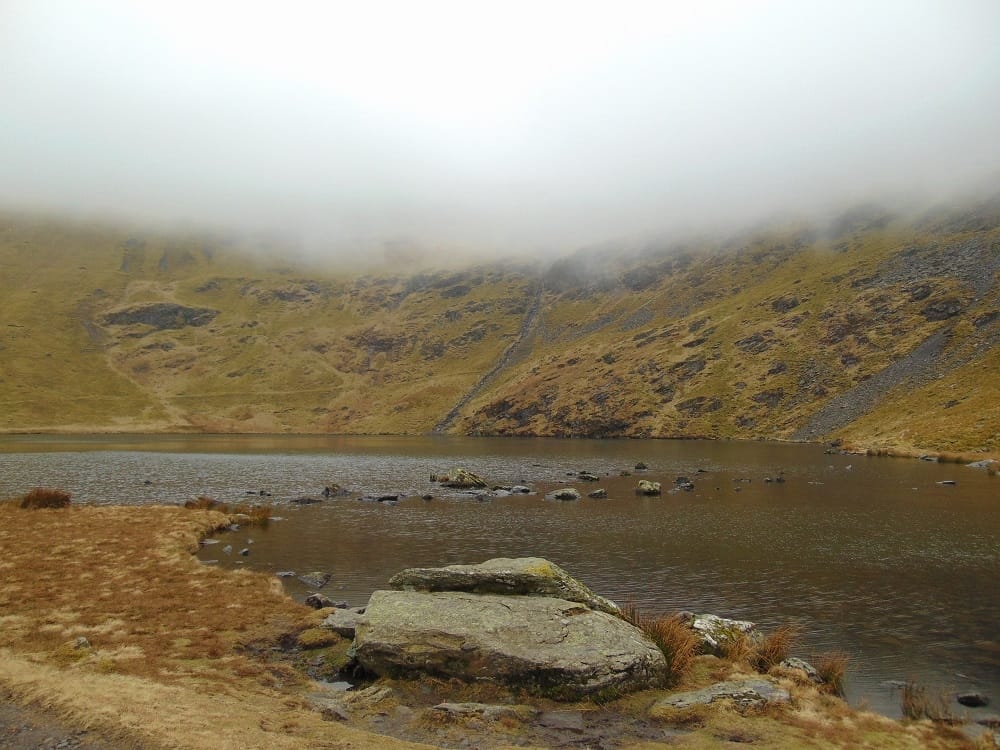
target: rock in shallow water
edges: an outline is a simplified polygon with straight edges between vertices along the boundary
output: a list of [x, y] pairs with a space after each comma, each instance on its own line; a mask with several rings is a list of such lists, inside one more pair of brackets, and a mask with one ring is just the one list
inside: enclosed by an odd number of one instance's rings
[[608, 689], [630, 690], [644, 688], [660, 676], [665, 668], [664, 655], [636, 628], [618, 617], [567, 600], [538, 596], [505, 596], [447, 591], [428, 593], [409, 591], [375, 591], [356, 632], [355, 646], [358, 663], [377, 675], [402, 677], [428, 674], [517, 685], [534, 693], [573, 700]]

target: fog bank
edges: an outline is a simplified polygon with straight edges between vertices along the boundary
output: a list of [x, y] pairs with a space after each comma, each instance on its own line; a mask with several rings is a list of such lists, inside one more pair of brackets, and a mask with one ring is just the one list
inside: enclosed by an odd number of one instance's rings
[[517, 252], [561, 250], [617, 236], [723, 227], [779, 212], [823, 212], [870, 200], [929, 200], [997, 181], [1000, 170], [1000, 4], [993, 0], [760, 2], [473, 3], [445, 2], [130, 3], [123, 0], [7, 0], [0, 4], [0, 207], [88, 212], [137, 220], [290, 232], [314, 252], [348, 258], [388, 243], [413, 243], [444, 251]]

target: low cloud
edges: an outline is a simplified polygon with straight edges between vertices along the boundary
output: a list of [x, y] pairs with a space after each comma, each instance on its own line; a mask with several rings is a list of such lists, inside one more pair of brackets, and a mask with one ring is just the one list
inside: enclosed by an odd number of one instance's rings
[[202, 4], [15, 0], [0, 6], [0, 204], [11, 207], [94, 213], [134, 220], [288, 232], [313, 251], [349, 258], [392, 242], [451, 252], [515, 253], [565, 249], [614, 237], [729, 226], [774, 213], [826, 211], [869, 200], [931, 200], [996, 182], [1000, 164], [1000, 49], [1000, 5], [991, 0], [854, 2], [562, 3], [210, 3]]

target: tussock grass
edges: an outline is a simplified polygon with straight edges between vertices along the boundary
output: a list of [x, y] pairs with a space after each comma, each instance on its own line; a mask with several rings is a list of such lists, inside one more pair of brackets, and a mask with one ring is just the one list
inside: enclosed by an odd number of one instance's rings
[[68, 491], [56, 488], [41, 487], [34, 488], [16, 500], [20, 508], [25, 509], [56, 508], [64, 508], [70, 505], [72, 495]]
[[670, 686], [680, 683], [690, 671], [698, 654], [700, 638], [679, 615], [661, 616], [648, 616], [640, 613], [636, 606], [630, 603], [621, 608], [623, 618], [640, 629], [660, 650], [666, 659], [667, 667], [664, 684]]
[[754, 645], [750, 660], [751, 666], [759, 672], [765, 673], [789, 657], [792, 649], [801, 633], [801, 627], [793, 624], [786, 624], [778, 627]]
[[836, 696], [844, 696], [844, 679], [850, 656], [844, 652], [836, 651], [818, 655], [814, 658], [813, 662], [826, 690]]
[[273, 511], [272, 506], [266, 506], [243, 504], [230, 505], [204, 496], [200, 496], [185, 502], [184, 507], [191, 510], [207, 510], [216, 511], [231, 516], [246, 516], [241, 520], [244, 525], [266, 525], [269, 521]]
[[952, 713], [949, 707], [949, 701], [942, 693], [931, 694], [924, 686], [912, 681], [907, 681], [903, 688], [901, 698], [901, 709], [904, 717], [911, 720], [929, 719], [935, 722], [953, 722], [957, 719]]

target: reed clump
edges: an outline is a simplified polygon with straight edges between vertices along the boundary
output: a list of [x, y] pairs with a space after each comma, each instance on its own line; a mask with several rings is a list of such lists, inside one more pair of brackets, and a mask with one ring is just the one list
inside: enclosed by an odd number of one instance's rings
[[38, 487], [31, 490], [16, 500], [20, 508], [25, 509], [56, 508], [64, 508], [70, 505], [72, 495], [68, 491], [56, 488]]
[[915, 720], [928, 719], [935, 722], [951, 722], [957, 718], [951, 713], [947, 698], [940, 694], [930, 694], [925, 687], [915, 682], [909, 681], [903, 687], [901, 699], [901, 708], [904, 718]]
[[184, 503], [184, 508], [196, 510], [214, 510], [230, 516], [244, 516], [240, 520], [245, 525], [266, 525], [270, 519], [273, 511], [272, 506], [240, 504], [232, 505], [204, 496], [199, 496]]
[[640, 629], [659, 649], [665, 657], [667, 668], [663, 683], [668, 686], [676, 685], [689, 673], [698, 654], [701, 639], [687, 624], [683, 618], [676, 614], [667, 616], [650, 616], [640, 613], [634, 604], [626, 604], [621, 611], [624, 619]]
[[844, 679], [849, 658], [849, 654], [839, 651], [819, 655], [814, 660], [814, 665], [826, 690], [835, 695], [844, 696]]
[[754, 644], [750, 659], [750, 665], [758, 672], [765, 673], [788, 658], [801, 633], [801, 627], [793, 624], [783, 624]]

